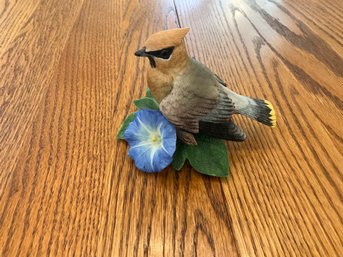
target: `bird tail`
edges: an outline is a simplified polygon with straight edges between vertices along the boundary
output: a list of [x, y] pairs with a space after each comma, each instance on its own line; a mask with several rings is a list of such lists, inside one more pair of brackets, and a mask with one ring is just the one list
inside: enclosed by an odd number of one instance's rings
[[240, 107], [238, 104], [237, 112], [240, 114], [244, 115], [257, 121], [260, 122], [265, 125], [272, 127], [276, 127], [276, 118], [275, 111], [272, 105], [269, 101], [266, 100], [256, 99], [246, 97], [248, 101], [247, 102], [249, 103], [242, 108], [238, 108]]
[[240, 95], [226, 88], [228, 96], [235, 104], [236, 113], [241, 114], [260, 122], [265, 125], [272, 127], [276, 127], [276, 120], [275, 111], [271, 103], [267, 100], [255, 99], [245, 96]]

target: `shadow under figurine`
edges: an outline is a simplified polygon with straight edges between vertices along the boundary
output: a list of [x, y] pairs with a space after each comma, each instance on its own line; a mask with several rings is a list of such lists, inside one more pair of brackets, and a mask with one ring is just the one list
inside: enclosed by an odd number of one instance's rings
[[148, 85], [154, 98], [159, 102], [161, 112], [176, 128], [178, 138], [186, 144], [196, 145], [197, 144], [194, 134], [202, 134], [217, 138], [234, 141], [244, 141], [246, 137], [245, 133], [231, 119], [234, 114], [241, 114], [272, 127], [276, 127], [276, 120], [274, 108], [269, 101], [265, 100], [255, 99], [237, 94], [229, 89], [223, 80], [222, 80], [202, 63], [188, 56], [184, 39], [190, 28], [179, 28], [159, 32], [150, 36], [142, 49], [136, 51], [135, 55], [141, 57], [148, 57], [150, 64], [147, 73]]

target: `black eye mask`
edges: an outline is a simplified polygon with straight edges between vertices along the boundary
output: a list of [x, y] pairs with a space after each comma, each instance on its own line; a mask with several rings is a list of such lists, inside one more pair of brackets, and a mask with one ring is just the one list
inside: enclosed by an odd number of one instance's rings
[[152, 68], [156, 68], [156, 63], [153, 57], [152, 56], [148, 56], [149, 61]]
[[163, 59], [169, 59], [174, 49], [174, 47], [168, 47], [170, 48], [166, 48], [156, 51], [152, 51], [146, 52], [147, 54], [152, 56], [155, 57]]

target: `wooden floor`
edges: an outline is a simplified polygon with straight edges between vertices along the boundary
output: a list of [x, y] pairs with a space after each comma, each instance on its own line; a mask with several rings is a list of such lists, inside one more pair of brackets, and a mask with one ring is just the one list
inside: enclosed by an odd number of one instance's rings
[[[343, 173], [343, 2], [339, 0], [224, 0], [219, 1], [149, 0], [132, 1], [124, 0], [28, 0], [24, 1], [0, 0], [0, 256], [206, 256], [329, 256], [343, 256]], [[116, 133], [125, 116], [134, 109], [131, 101], [143, 95], [147, 86], [145, 72], [147, 62], [134, 56], [134, 52], [152, 32], [180, 26], [192, 28], [186, 41], [190, 54], [206, 64], [226, 81], [233, 90], [245, 95], [269, 99], [277, 109], [278, 128], [271, 129], [241, 117], [236, 118], [238, 124], [246, 130], [249, 138], [243, 143], [229, 143], [231, 168], [231, 177], [220, 179], [200, 175], [187, 166], [179, 173], [170, 168], [160, 174], [150, 175], [137, 171], [127, 153], [127, 144], [116, 140]]]

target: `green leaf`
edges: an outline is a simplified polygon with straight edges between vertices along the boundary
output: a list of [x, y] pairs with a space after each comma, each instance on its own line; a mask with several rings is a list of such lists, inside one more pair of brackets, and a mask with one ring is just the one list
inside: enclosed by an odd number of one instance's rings
[[118, 132], [117, 137], [119, 139], [124, 139], [124, 134], [126, 130], [130, 123], [134, 120], [136, 116], [136, 112], [129, 114], [124, 121], [121, 126]]
[[226, 146], [224, 140], [216, 139], [201, 135], [198, 135], [196, 138], [198, 145], [194, 146], [184, 144], [178, 145], [175, 153], [172, 165], [175, 169], [180, 170], [182, 167], [186, 159], [188, 159], [191, 166], [199, 172], [206, 175], [220, 177], [224, 177], [229, 175], [229, 164], [227, 151]]
[[196, 138], [198, 145], [196, 146], [188, 146], [187, 153], [187, 157], [192, 167], [201, 173], [212, 176], [223, 177], [229, 175], [229, 164], [227, 150], [224, 140], [216, 139], [204, 136], [199, 136]]
[[146, 97], [145, 97], [134, 101], [135, 106], [139, 109], [157, 110], [159, 110], [159, 106], [157, 102], [152, 98]]
[[187, 158], [187, 154], [186, 151], [187, 145], [183, 143], [179, 142], [178, 141], [176, 148], [176, 150], [173, 156], [173, 159], [172, 164], [173, 168], [177, 170], [181, 170]]
[[154, 98], [153, 97], [149, 88], [147, 88], [146, 91], [146, 97], [150, 98]]

